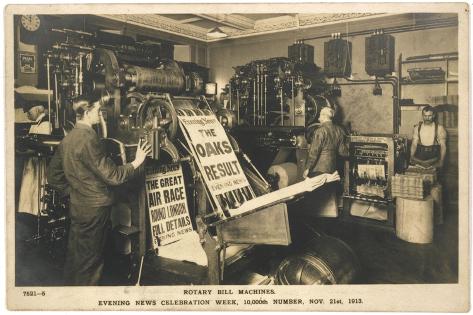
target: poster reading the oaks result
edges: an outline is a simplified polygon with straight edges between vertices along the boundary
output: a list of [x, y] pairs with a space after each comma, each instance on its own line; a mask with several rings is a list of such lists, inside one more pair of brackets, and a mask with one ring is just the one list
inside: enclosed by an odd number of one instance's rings
[[156, 249], [159, 246], [165, 245], [176, 241], [182, 238], [185, 234], [193, 231], [188, 209], [183, 176], [180, 164], [169, 164], [156, 167], [149, 167], [146, 171], [146, 184], [147, 204], [149, 211], [149, 216], [153, 247]]
[[187, 132], [186, 137], [187, 141], [192, 148], [197, 159], [197, 163], [204, 179], [206, 185], [219, 210], [226, 209], [233, 209], [237, 208], [246, 201], [254, 198], [255, 195], [234, 152], [230, 142], [223, 128], [215, 116], [211, 115], [205, 116], [179, 116], [179, 120], [183, 129]]

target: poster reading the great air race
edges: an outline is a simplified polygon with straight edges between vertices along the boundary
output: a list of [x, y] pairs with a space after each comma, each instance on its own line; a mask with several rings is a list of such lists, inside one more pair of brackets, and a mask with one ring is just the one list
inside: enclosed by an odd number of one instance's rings
[[193, 231], [188, 209], [182, 170], [180, 164], [167, 164], [156, 167], [148, 167], [146, 173], [146, 185], [147, 203], [149, 214], [152, 242], [154, 248], [174, 242], [182, 238], [185, 234]]

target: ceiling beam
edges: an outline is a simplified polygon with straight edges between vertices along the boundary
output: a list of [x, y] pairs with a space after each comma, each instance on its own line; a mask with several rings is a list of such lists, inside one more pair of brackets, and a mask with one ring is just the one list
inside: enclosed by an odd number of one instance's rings
[[[115, 21], [121, 24], [121, 27], [128, 27], [132, 25], [146, 29], [154, 30], [156, 32], [167, 33], [188, 38], [195, 40], [206, 42], [207, 38], [206, 34], [208, 30], [203, 28], [188, 24], [180, 24], [176, 23], [176, 20], [168, 18], [155, 14], [118, 14], [108, 15], [102, 14], [104, 15], [94, 15], [97, 17]], [[179, 43], [176, 39], [175, 41]]]
[[181, 20], [177, 20], [175, 21], [180, 24], [184, 24], [200, 21], [203, 19], [200, 17], [192, 17], [190, 18], [189, 18]]
[[219, 23], [223, 25], [238, 29], [243, 30], [253, 29], [255, 24], [254, 20], [245, 17], [240, 15], [234, 14], [218, 14], [214, 15], [200, 14], [195, 14], [196, 16], [212, 21]]

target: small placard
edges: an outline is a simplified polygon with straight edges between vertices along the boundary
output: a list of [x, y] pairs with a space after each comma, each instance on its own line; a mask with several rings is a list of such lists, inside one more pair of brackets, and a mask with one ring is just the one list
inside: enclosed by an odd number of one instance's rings
[[20, 53], [19, 55], [20, 69], [21, 73], [36, 73], [36, 56], [33, 54]]

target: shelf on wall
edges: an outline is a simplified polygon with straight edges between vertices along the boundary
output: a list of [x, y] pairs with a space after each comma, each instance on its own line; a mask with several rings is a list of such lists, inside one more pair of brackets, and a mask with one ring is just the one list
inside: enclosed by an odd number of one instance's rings
[[43, 89], [39, 89], [34, 86], [22, 85], [24, 86], [17, 87], [15, 88], [15, 92], [19, 93], [24, 99], [28, 101], [32, 101], [47, 102], [48, 100], [48, 94], [49, 94], [51, 98], [53, 95], [52, 90]]
[[454, 128], [445, 128], [445, 131], [446, 129], [448, 135], [458, 135], [458, 128], [456, 127]]
[[437, 84], [454, 83], [458, 83], [458, 80], [433, 80], [427, 81], [429, 80], [423, 81], [406, 81], [404, 80], [399, 83], [402, 85], [418, 85], [433, 84]]
[[412, 104], [408, 105], [400, 105], [401, 112], [402, 111], [419, 111], [423, 109], [426, 105], [427, 104]]
[[444, 53], [425, 55], [412, 56], [405, 59], [405, 60], [401, 61], [401, 64], [420, 63], [430, 62], [434, 62], [438, 61], [441, 62], [443, 61], [458, 60], [458, 52], [447, 52], [449, 53]]
[[446, 57], [448, 58], [436, 59], [428, 59], [410, 60], [406, 60], [402, 61], [402, 64], [422, 63], [433, 62], [440, 62], [445, 61], [458, 60], [458, 57]]

